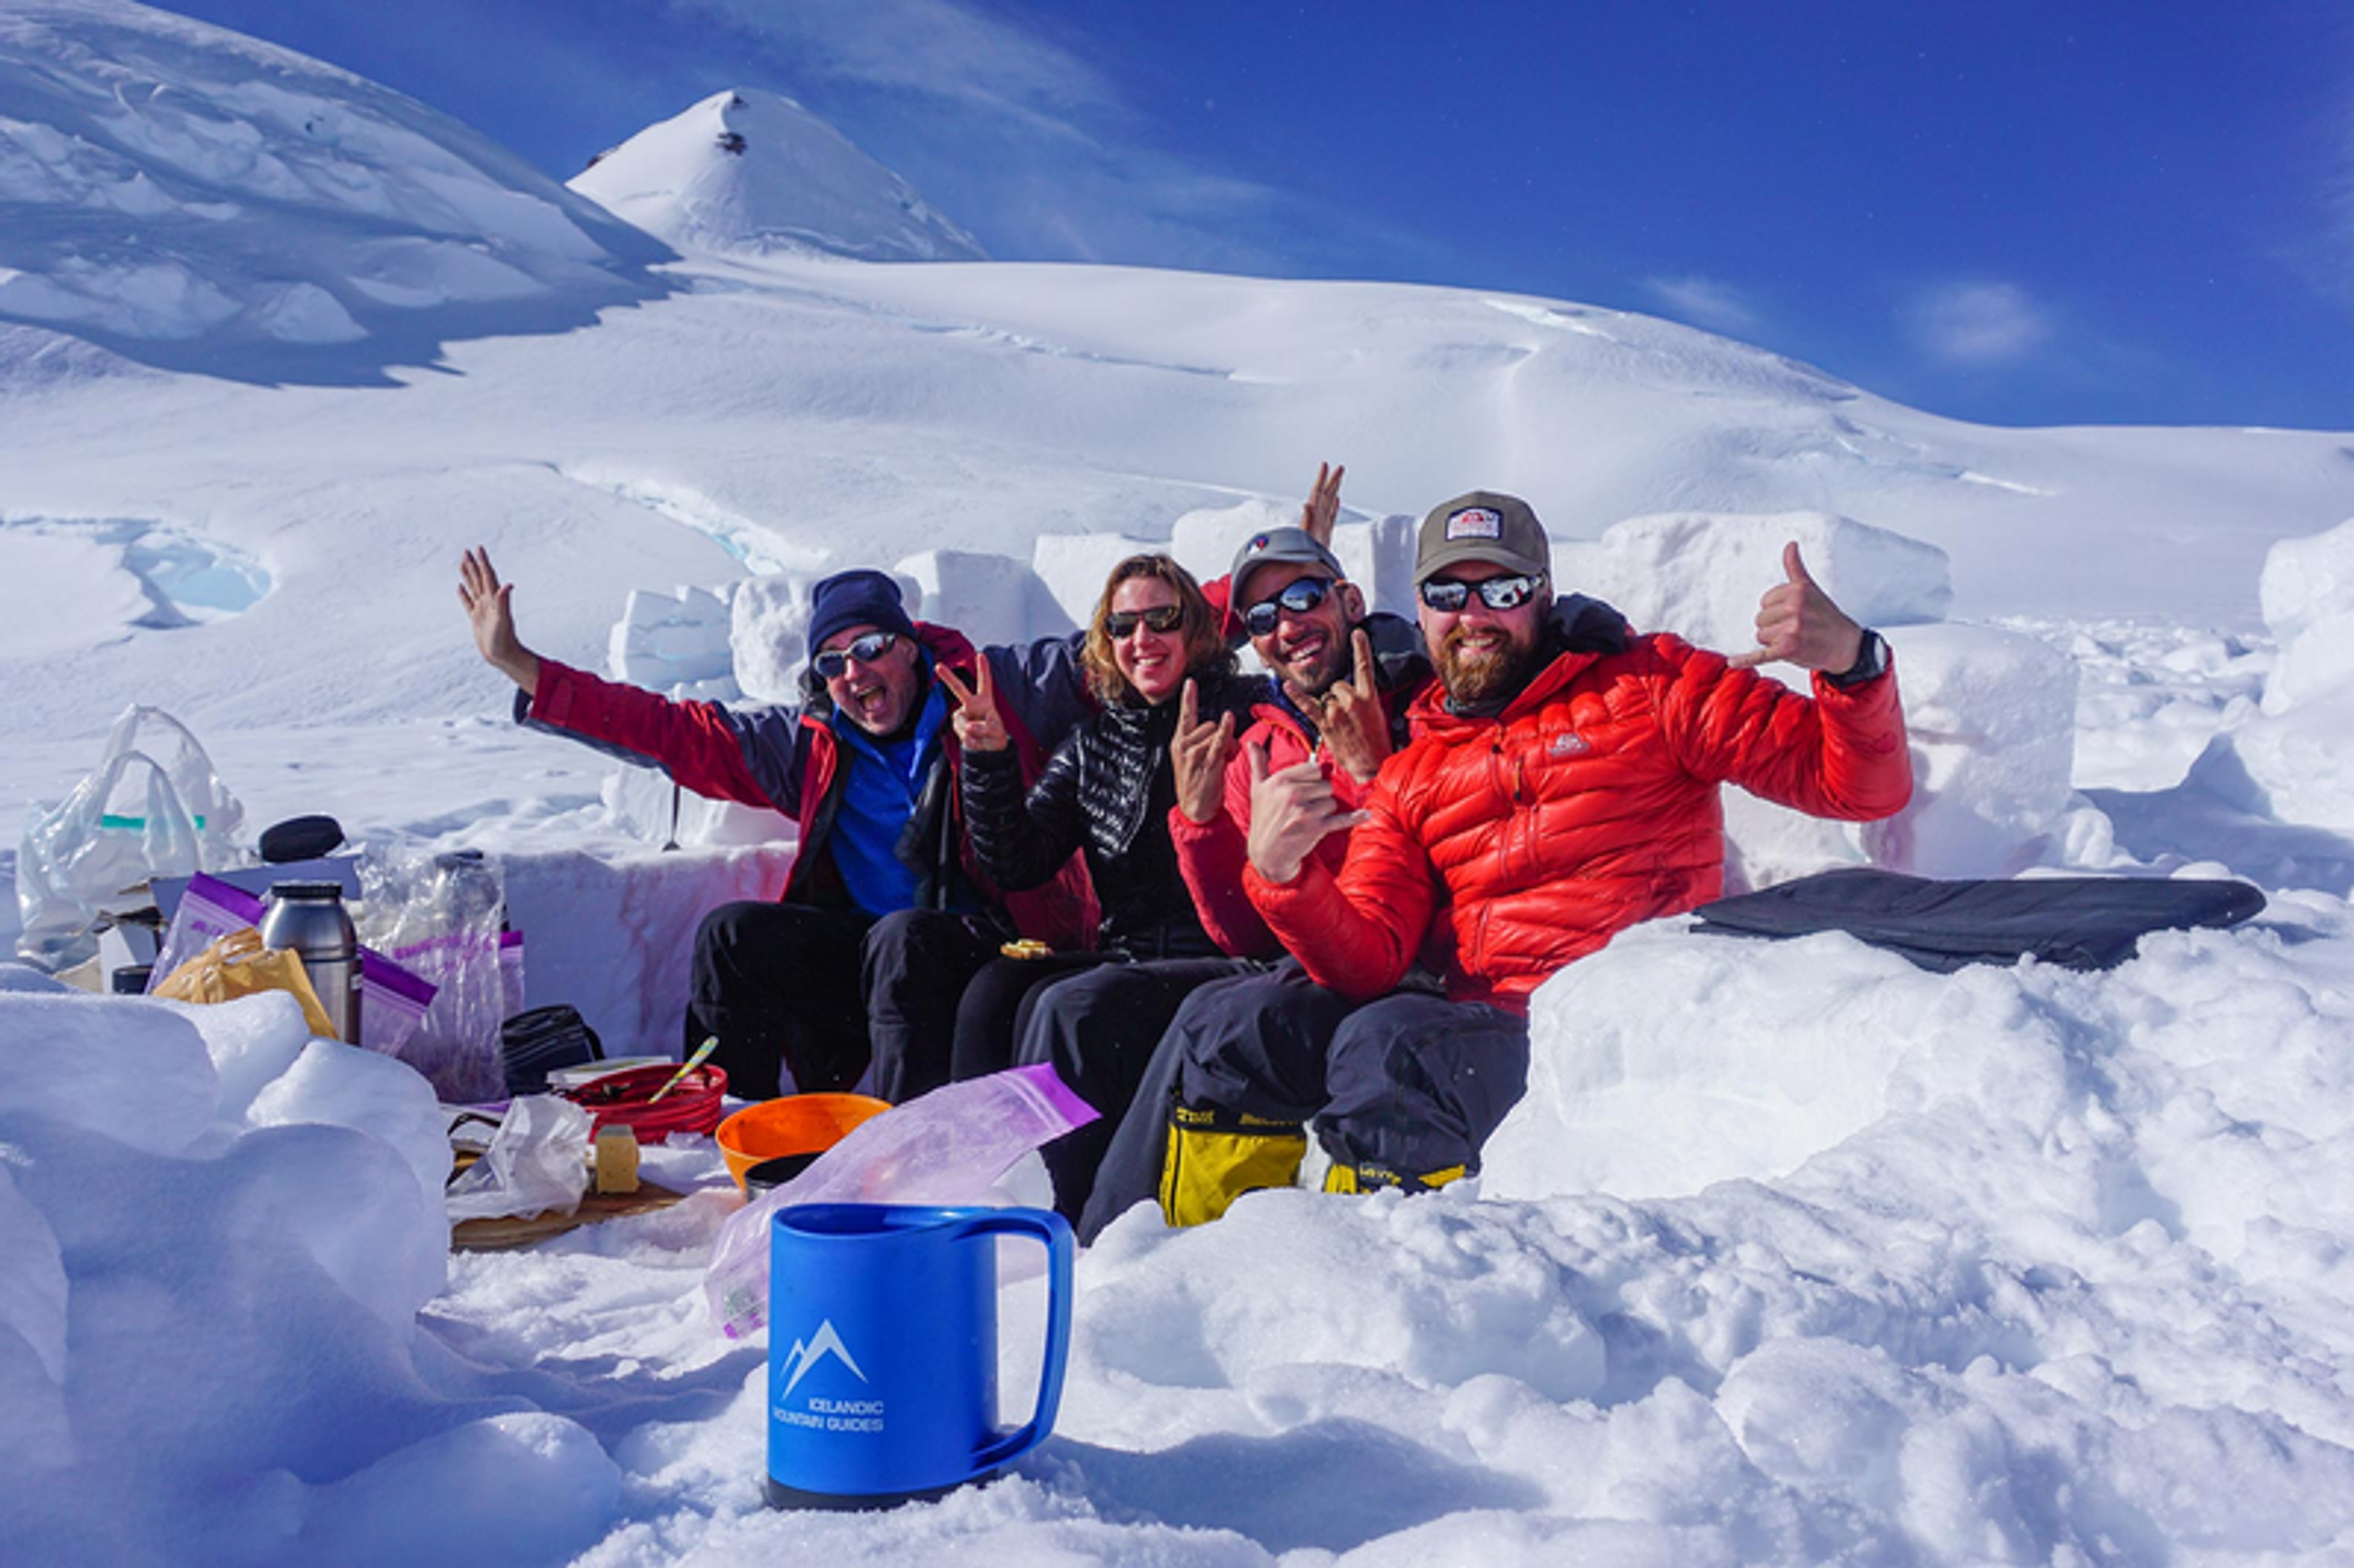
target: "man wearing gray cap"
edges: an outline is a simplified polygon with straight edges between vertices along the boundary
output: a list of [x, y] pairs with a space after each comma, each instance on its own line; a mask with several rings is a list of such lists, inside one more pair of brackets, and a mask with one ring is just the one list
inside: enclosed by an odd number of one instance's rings
[[[1763, 596], [1756, 648], [1729, 660], [1666, 634], [1634, 635], [1589, 615], [1565, 625], [1551, 594], [1550, 542], [1531, 508], [1517, 497], [1483, 490], [1434, 507], [1420, 527], [1416, 572], [1421, 629], [1438, 678], [1408, 710], [1415, 742], [1386, 763], [1361, 806], [1314, 761], [1283, 765], [1256, 746], [1244, 751], [1251, 785], [1246, 895], [1315, 984], [1359, 1004], [1323, 1041], [1278, 1015], [1237, 1022], [1233, 1041], [1186, 1078], [1182, 1109], [1222, 1127], [1220, 1139], [1180, 1140], [1163, 1185], [1163, 1210], [1173, 1224], [1214, 1218], [1239, 1192], [1291, 1180], [1311, 1115], [1332, 1165], [1327, 1189], [1430, 1188], [1478, 1169], [1479, 1150], [1526, 1086], [1528, 996], [1555, 970], [1638, 921], [1688, 910], [1722, 892], [1723, 781], [1812, 814], [1861, 821], [1891, 815], [1910, 798], [1910, 760], [1885, 642], [1842, 614], [1807, 574], [1795, 543], [1785, 549], [1785, 579]], [[1810, 697], [1753, 672], [1771, 659], [1815, 671]], [[1419, 957], [1441, 976], [1445, 995], [1396, 989]], [[1337, 868], [1320, 845], [1345, 830], [1349, 850]]]

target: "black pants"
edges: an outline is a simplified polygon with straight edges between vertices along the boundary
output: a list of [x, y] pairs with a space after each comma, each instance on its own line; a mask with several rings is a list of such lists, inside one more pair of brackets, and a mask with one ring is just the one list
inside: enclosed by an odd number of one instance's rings
[[1452, 1170], [1477, 1171], [1479, 1148], [1525, 1091], [1529, 1053], [1527, 1020], [1487, 1004], [1453, 1002], [1420, 991], [1397, 992], [1361, 1006], [1309, 980], [1295, 962], [1270, 972], [1204, 987], [1189, 997], [1175, 1017], [1098, 1172], [1095, 1192], [1077, 1230], [1088, 1241], [1129, 1206], [1154, 1196], [1165, 1163], [1170, 1107], [1178, 1103], [1281, 1123], [1316, 1122], [1319, 1141], [1336, 1165], [1350, 1167], [1366, 1184], [1411, 1183]]
[[[1348, 999], [1310, 982], [1296, 960], [1287, 959], [1272, 969], [1204, 984], [1183, 1000], [1155, 1048], [1098, 1164], [1093, 1189], [1076, 1227], [1080, 1241], [1091, 1243], [1106, 1225], [1137, 1202], [1154, 1200], [1166, 1162], [1171, 1108], [1191, 1082], [1197, 1102], [1278, 1121], [1305, 1123], [1325, 1105], [1325, 1056], [1334, 1032], [1354, 1006]], [[1247, 1066], [1229, 1040], [1246, 1032], [1257, 1044]]]
[[1260, 969], [1255, 961], [1228, 957], [1110, 963], [1055, 977], [1029, 990], [1016, 1027], [1016, 1065], [1050, 1064], [1066, 1085], [1102, 1114], [1100, 1119], [1066, 1134], [1041, 1150], [1054, 1184], [1055, 1209], [1076, 1225], [1096, 1183], [1097, 1168], [1139, 1090], [1165, 1031], [1187, 998], [1203, 986]]
[[764, 902], [723, 905], [705, 918], [695, 940], [685, 1033], [689, 1050], [711, 1035], [720, 1040], [713, 1060], [727, 1072], [730, 1091], [751, 1099], [793, 1091], [837, 1091], [854, 1088], [873, 1064], [875, 1094], [896, 1104], [948, 1081], [950, 1041], [959, 1000], [970, 978], [995, 955], [1001, 933], [985, 918], [931, 911], [901, 911], [875, 920], [861, 913]]

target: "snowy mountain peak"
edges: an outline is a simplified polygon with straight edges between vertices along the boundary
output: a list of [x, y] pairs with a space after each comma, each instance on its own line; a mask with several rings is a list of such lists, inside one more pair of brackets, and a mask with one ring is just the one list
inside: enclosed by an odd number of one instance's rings
[[684, 251], [724, 254], [825, 253], [872, 260], [986, 260], [973, 238], [924, 201], [907, 184], [790, 98], [741, 88], [715, 94], [609, 151], [570, 182], [571, 188]]

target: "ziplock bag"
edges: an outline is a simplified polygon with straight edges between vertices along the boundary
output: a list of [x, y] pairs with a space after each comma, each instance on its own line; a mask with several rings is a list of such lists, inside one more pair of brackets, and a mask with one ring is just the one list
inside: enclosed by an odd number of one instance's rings
[[289, 949], [265, 948], [259, 931], [248, 926], [226, 934], [172, 972], [152, 993], [159, 999], [198, 1003], [217, 1003], [274, 990], [286, 991], [297, 997], [313, 1036], [334, 1040], [335, 1033], [299, 956]]
[[359, 864], [363, 900], [354, 917], [366, 944], [435, 987], [429, 1006], [399, 1054], [428, 1077], [444, 1102], [478, 1103], [502, 1098], [505, 1092], [500, 1027], [507, 1013], [501, 950], [504, 902], [503, 880], [495, 863], [470, 852], [436, 851], [421, 844], [399, 843], [365, 853]]
[[885, 1111], [863, 1123], [793, 1180], [757, 1198], [722, 1224], [706, 1271], [704, 1288], [713, 1321], [731, 1339], [760, 1330], [767, 1322], [770, 1220], [777, 1210], [790, 1204], [838, 1202], [948, 1205], [991, 1204], [991, 1186], [1024, 1155], [1054, 1139], [1098, 1118], [1099, 1113], [1065, 1086], [1051, 1066], [1041, 1063], [947, 1086]]
[[[201, 872], [189, 878], [150, 975], [148, 993], [152, 995], [178, 967], [224, 935], [245, 927], [258, 927], [267, 907], [264, 898]], [[361, 953], [362, 1012], [360, 1046], [387, 1055], [400, 1055], [407, 1041], [429, 1007], [436, 990], [429, 980], [365, 947]]]

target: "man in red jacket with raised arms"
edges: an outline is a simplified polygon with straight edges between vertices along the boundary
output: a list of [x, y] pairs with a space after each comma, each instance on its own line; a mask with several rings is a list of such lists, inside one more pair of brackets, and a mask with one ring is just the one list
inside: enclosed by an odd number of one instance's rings
[[[1813, 814], [1851, 821], [1886, 817], [1910, 799], [1910, 760], [1885, 641], [1840, 612], [1808, 575], [1794, 544], [1784, 552], [1785, 580], [1762, 599], [1756, 649], [1730, 659], [1661, 633], [1630, 637], [1613, 651], [1568, 647], [1553, 629], [1549, 539], [1529, 506], [1515, 497], [1477, 491], [1432, 510], [1419, 531], [1416, 574], [1420, 624], [1439, 679], [1416, 701], [1414, 744], [1389, 759], [1360, 810], [1344, 808], [1325, 768], [1313, 760], [1274, 769], [1254, 750], [1246, 890], [1259, 914], [1320, 986], [1363, 1001], [1324, 1045], [1324, 1101], [1312, 1114], [1333, 1166], [1328, 1188], [1433, 1187], [1477, 1169], [1479, 1148], [1526, 1087], [1528, 996], [1558, 969], [1639, 921], [1691, 909], [1723, 890], [1722, 782]], [[1169, 1216], [1179, 1223], [1212, 1217], [1251, 1181], [1246, 1150], [1234, 1181], [1197, 1168]], [[1257, 1071], [1315, 1042], [1238, 1040], [1224, 1064], [1242, 1102]], [[1771, 659], [1815, 671], [1811, 698], [1754, 672]], [[1419, 956], [1444, 980], [1446, 995], [1394, 991]], [[1352, 828], [1346, 861], [1337, 871], [1313, 852], [1326, 834]], [[1263, 1117], [1265, 1136], [1299, 1138], [1299, 1128]]]

